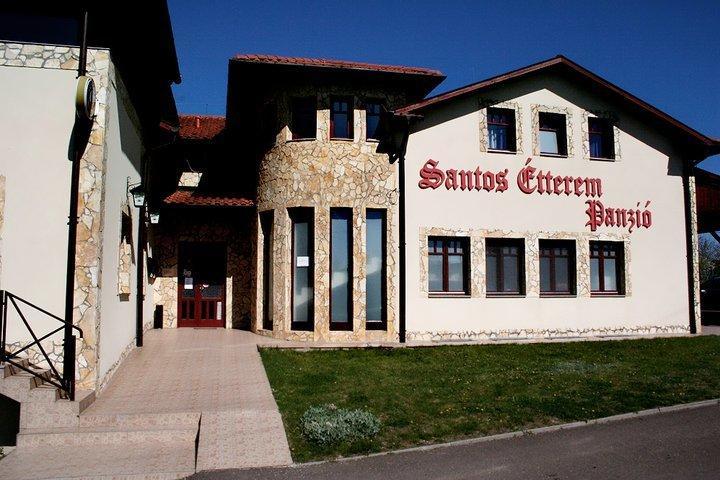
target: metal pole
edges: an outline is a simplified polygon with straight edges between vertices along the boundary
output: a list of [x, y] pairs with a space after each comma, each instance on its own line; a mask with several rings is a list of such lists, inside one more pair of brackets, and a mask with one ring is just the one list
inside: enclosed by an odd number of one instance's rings
[[[67, 265], [66, 275], [65, 312], [63, 370], [63, 383], [69, 390], [70, 400], [74, 400], [75, 364], [75, 355], [70, 356], [75, 350], [74, 345], [75, 339], [72, 333], [74, 302], [74, 294], [76, 259], [77, 228], [78, 220], [77, 212], [78, 208], [79, 188], [80, 159], [83, 148], [75, 143], [72, 161], [70, 196], [68, 220]], [[78, 70], [78, 77], [86, 74], [88, 12], [84, 9], [82, 13], [81, 36], [81, 43]]]
[[144, 255], [145, 233], [145, 206], [139, 207], [138, 232], [137, 260], [136, 287], [137, 292], [136, 301], [136, 347], [143, 347], [143, 314], [144, 294], [143, 290], [144, 282]]

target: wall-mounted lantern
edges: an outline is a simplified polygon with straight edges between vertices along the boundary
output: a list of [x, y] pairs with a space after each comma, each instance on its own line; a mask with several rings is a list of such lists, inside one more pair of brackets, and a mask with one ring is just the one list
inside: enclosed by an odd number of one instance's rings
[[133, 203], [135, 207], [139, 208], [145, 206], [146, 202], [146, 193], [144, 188], [141, 184], [137, 184], [137, 185], [131, 188], [128, 182], [128, 192], [132, 195], [133, 199]]
[[150, 212], [149, 216], [151, 225], [152, 224], [158, 224], [160, 219], [160, 213], [156, 211], [154, 212]]

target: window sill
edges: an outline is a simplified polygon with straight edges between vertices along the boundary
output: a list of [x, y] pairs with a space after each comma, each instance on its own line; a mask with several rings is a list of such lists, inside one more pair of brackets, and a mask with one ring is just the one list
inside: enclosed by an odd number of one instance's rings
[[596, 297], [601, 298], [605, 297], [610, 298], [623, 298], [626, 296], [625, 294], [608, 292], [609, 293], [601, 292], [591, 292], [591, 297]]
[[366, 321], [365, 326], [365, 330], [370, 331], [386, 331], [387, 329], [387, 325], [385, 321], [379, 322]]
[[501, 293], [491, 292], [493, 293], [488, 293], [486, 294], [486, 298], [525, 298], [526, 296], [525, 294], [517, 293]]
[[592, 161], [610, 162], [614, 162], [617, 160], [614, 158], [594, 157], [590, 157], [588, 158]]
[[551, 293], [547, 292], [545, 293], [540, 293], [540, 298], [577, 298], [577, 294], [563, 293]]
[[456, 293], [450, 292], [428, 292], [428, 298], [469, 298], [472, 296], [469, 294], [460, 292]]
[[376, 143], [374, 144], [380, 143], [380, 140], [378, 139], [371, 138], [367, 138], [364, 140], [368, 143]]
[[519, 153], [516, 151], [508, 150], [488, 149], [487, 152], [490, 153], [506, 154], [515, 155]]
[[333, 137], [332, 138], [331, 136], [330, 141], [351, 142], [355, 141], [354, 140], [354, 138], [345, 138], [337, 137], [339, 138]]
[[559, 158], [568, 158], [568, 155], [566, 154], [561, 154], [545, 153], [541, 152], [539, 155], [540, 157]]
[[310, 137], [306, 138], [294, 138], [286, 140], [286, 143], [299, 142], [315, 141], [318, 139], [315, 137]]

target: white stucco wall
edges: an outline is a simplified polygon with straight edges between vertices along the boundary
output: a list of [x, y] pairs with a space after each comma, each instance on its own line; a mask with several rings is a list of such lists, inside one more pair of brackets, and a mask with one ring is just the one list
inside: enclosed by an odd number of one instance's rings
[[[64, 303], [67, 242], [67, 216], [69, 201], [71, 163], [68, 159], [68, 148], [75, 117], [74, 102], [76, 72], [69, 70], [0, 66], [0, 174], [6, 177], [4, 220], [0, 253], [2, 257], [1, 287], [24, 298], [61, 317], [64, 311]], [[41, 315], [32, 315], [29, 320], [38, 333], [57, 327], [58, 323]], [[16, 320], [8, 325], [8, 339], [12, 341], [31, 338]]]
[[[107, 113], [105, 197], [101, 286], [101, 320], [100, 325], [98, 377], [100, 385], [117, 363], [134, 345], [136, 333], [135, 323], [138, 226], [139, 210], [133, 206], [132, 199], [127, 193], [127, 183], [136, 184], [140, 181], [140, 173], [143, 150], [141, 132], [136, 114], [128, 99], [126, 89], [111, 62], [110, 71], [110, 85], [108, 90]], [[121, 240], [121, 229], [122, 209], [124, 204], [129, 204], [132, 221], [132, 256], [133, 260], [130, 270], [130, 296], [120, 297], [118, 288], [119, 248]]]
[[[428, 332], [445, 333], [444, 338], [484, 337], [497, 335], [536, 336], [667, 331], [677, 332], [689, 327], [688, 294], [682, 182], [679, 159], [664, 138], [615, 105], [610, 105], [559, 78], [537, 79], [470, 98], [449, 102], [427, 113], [424, 120], [415, 126], [410, 136], [407, 153], [407, 338], [433, 338]], [[625, 297], [600, 298], [579, 294], [573, 298], [540, 298], [536, 292], [523, 298], [488, 298], [476, 291], [468, 298], [429, 298], [421, 266], [421, 246], [428, 240], [420, 234], [428, 228], [437, 227], [456, 232], [501, 230], [504, 237], [522, 237], [529, 233], [574, 235], [588, 232], [585, 196], [525, 194], [518, 189], [516, 177], [530, 156], [534, 168], [565, 176], [601, 178], [604, 193], [600, 199], [606, 206], [631, 209], [650, 200], [653, 224], [650, 229], [638, 229], [629, 234], [625, 228], [599, 227], [598, 236], [628, 235], [629, 243], [626, 273], [629, 289]], [[480, 102], [486, 101], [513, 102], [520, 106], [522, 127], [522, 152], [515, 155], [480, 152]], [[508, 191], [500, 192], [448, 190], [444, 187], [423, 190], [418, 187], [419, 171], [428, 159], [435, 159], [441, 169], [500, 171], [507, 168]], [[533, 155], [532, 104], [567, 109], [573, 115], [570, 136], [573, 154], [567, 158], [550, 158]], [[593, 161], [583, 156], [583, 111], [611, 111], [618, 119], [621, 158], [614, 162]], [[484, 272], [485, 257], [470, 256], [471, 270]], [[526, 268], [526, 276], [538, 274]]]

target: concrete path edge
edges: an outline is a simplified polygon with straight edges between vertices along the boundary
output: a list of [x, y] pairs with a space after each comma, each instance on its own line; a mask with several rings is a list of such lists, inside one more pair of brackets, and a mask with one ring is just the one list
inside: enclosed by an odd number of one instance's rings
[[367, 458], [415, 452], [427, 451], [451, 447], [469, 445], [530, 435], [536, 435], [558, 431], [579, 428], [592, 425], [603, 424], [673, 412], [693, 409], [716, 405], [720, 408], [720, 398], [713, 399], [650, 409], [587, 420], [517, 431], [440, 443], [374, 453], [347, 457], [303, 463], [294, 463], [286, 468], [297, 468], [330, 463], [358, 461]]

